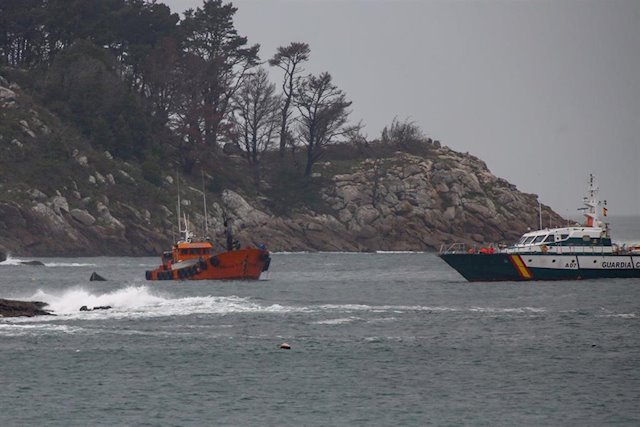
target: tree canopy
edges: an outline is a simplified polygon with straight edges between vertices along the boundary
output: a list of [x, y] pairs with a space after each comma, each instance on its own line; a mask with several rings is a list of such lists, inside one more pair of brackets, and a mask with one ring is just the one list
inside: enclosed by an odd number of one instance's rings
[[258, 187], [262, 155], [270, 151], [279, 152], [281, 165], [290, 160], [283, 155], [289, 147], [297, 169], [299, 152], [295, 147], [306, 146], [306, 165], [300, 174], [309, 178], [314, 163], [320, 158], [326, 145], [339, 140], [348, 129], [349, 102], [328, 73], [303, 77], [304, 64], [310, 60], [310, 46], [299, 40], [279, 47], [267, 63], [283, 72], [276, 87], [259, 57], [260, 46], [238, 33], [234, 20], [237, 10], [231, 3], [220, 0], [203, 0], [201, 6], [185, 11], [182, 17], [158, 0], [1, 0], [0, 5], [0, 66], [28, 72], [34, 93], [52, 110], [77, 127], [90, 142], [122, 159], [136, 159], [147, 164], [160, 156], [168, 158], [187, 174], [221, 155], [219, 147], [229, 142], [240, 148], [247, 163], [254, 171]]

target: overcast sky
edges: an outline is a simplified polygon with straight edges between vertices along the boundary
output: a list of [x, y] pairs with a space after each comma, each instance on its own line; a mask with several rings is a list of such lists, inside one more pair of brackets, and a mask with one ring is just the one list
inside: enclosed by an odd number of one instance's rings
[[[364, 121], [369, 138], [375, 138], [394, 117], [412, 120], [428, 135], [457, 151], [470, 153], [485, 161], [492, 173], [515, 184], [521, 191], [538, 194], [543, 202], [564, 216], [575, 215], [582, 199], [589, 172], [598, 177], [601, 198], [607, 199], [610, 214], [640, 214], [640, 1], [554, 0], [497, 1], [481, 0], [439, 1], [377, 0], [237, 0], [232, 3], [239, 8], [234, 21], [240, 34], [261, 45], [261, 58], [267, 60], [277, 47], [295, 41], [309, 42], [312, 59], [305, 68], [309, 72], [329, 71], [353, 103], [352, 121]], [[177, 12], [202, 5], [202, 0], [160, 0]]]

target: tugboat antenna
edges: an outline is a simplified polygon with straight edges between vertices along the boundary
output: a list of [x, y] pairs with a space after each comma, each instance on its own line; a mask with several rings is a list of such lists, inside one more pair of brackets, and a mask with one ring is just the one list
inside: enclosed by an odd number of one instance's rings
[[177, 186], [177, 209], [178, 229], [178, 235], [180, 239], [180, 237], [182, 232], [181, 223], [181, 211], [180, 204], [181, 206], [180, 192], [179, 177], [179, 173], [180, 172], [176, 171], [176, 175], [177, 179], [176, 178]]
[[204, 206], [204, 229], [205, 233], [204, 237], [207, 238], [209, 237], [208, 228], [208, 222], [207, 209], [206, 196], [205, 187], [204, 174], [203, 169], [201, 169], [202, 183], [203, 202]]

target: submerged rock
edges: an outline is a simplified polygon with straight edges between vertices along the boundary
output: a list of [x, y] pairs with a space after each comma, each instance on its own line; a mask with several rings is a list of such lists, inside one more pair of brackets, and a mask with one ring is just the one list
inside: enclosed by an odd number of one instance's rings
[[16, 300], [0, 299], [0, 317], [31, 317], [39, 315], [53, 315], [48, 311], [42, 309], [49, 304], [43, 302], [31, 301], [20, 301]]

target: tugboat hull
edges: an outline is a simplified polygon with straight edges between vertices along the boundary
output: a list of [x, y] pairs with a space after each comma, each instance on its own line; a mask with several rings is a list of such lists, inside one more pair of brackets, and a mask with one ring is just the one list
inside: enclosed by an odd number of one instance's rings
[[543, 280], [572, 280], [602, 278], [640, 278], [640, 256], [624, 255], [578, 255], [516, 254], [502, 253], [492, 254], [444, 253], [439, 255], [443, 260], [462, 275], [466, 280], [475, 282], [482, 281], [520, 281]]
[[207, 258], [202, 257], [191, 262], [178, 263], [170, 269], [163, 265], [154, 270], [146, 271], [145, 276], [147, 280], [258, 280], [262, 272], [268, 270], [271, 259], [267, 250], [252, 248], [247, 248], [217, 254]]

